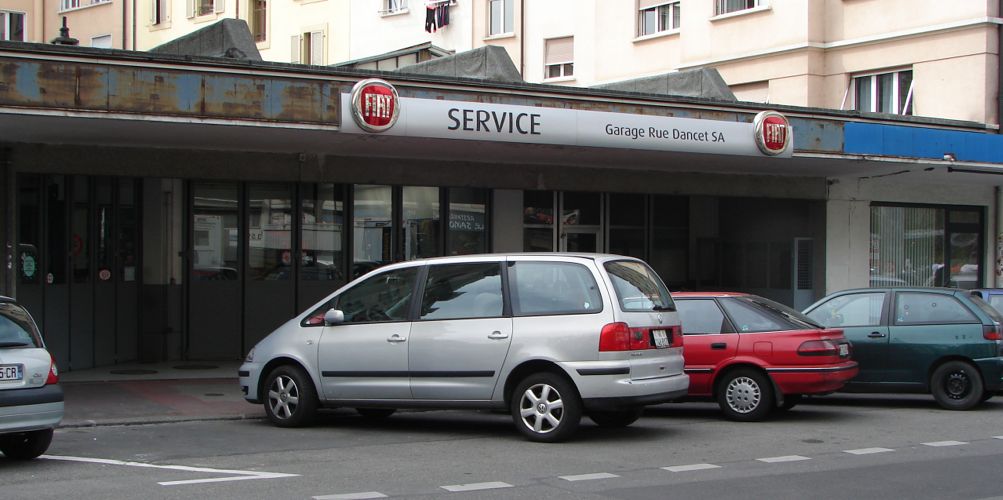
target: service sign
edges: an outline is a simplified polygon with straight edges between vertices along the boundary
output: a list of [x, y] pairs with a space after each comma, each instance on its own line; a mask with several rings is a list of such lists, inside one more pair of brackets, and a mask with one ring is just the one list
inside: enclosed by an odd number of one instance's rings
[[356, 85], [351, 94], [343, 94], [342, 109], [356, 119], [342, 123], [342, 132], [363, 134], [373, 132], [396, 136], [616, 148], [753, 156], [773, 156], [788, 157], [792, 155], [791, 138], [793, 131], [785, 118], [772, 111], [763, 123], [765, 149], [760, 145], [758, 124], [747, 123], [567, 109], [399, 97], [393, 87], [379, 80], [366, 80]]

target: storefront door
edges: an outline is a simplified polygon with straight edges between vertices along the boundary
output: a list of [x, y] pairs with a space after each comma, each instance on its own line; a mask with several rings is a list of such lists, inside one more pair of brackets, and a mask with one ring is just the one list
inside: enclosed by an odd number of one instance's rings
[[604, 251], [602, 226], [603, 222], [602, 194], [596, 193], [562, 192], [560, 196], [560, 227], [559, 250], [563, 252], [586, 252], [591, 253]]

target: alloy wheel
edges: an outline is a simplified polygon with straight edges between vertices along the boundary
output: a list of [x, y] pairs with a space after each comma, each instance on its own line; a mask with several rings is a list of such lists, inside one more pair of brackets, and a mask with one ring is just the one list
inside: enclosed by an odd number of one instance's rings
[[552, 385], [540, 383], [529, 387], [523, 394], [520, 401], [520, 414], [523, 424], [536, 433], [545, 434], [553, 431], [559, 426], [564, 415], [564, 403], [559, 392]]
[[288, 419], [294, 415], [299, 404], [299, 390], [294, 380], [289, 375], [278, 375], [274, 380], [268, 392], [268, 403], [274, 415], [280, 419]]

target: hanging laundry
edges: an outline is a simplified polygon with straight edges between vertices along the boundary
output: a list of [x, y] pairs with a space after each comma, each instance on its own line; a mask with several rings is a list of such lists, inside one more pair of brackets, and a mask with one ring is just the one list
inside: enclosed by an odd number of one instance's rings
[[449, 23], [449, 2], [445, 2], [439, 5], [438, 27], [441, 28], [447, 26]]
[[436, 11], [437, 7], [432, 3], [427, 3], [426, 8], [425, 31], [431, 33], [436, 31]]

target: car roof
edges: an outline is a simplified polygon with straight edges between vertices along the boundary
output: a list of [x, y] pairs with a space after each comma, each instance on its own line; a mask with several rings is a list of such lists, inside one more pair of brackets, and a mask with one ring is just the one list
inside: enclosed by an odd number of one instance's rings
[[392, 263], [382, 267], [398, 266], [403, 267], [454, 261], [460, 262], [468, 260], [492, 259], [501, 260], [511, 257], [544, 257], [550, 259], [555, 258], [577, 258], [595, 260], [641, 260], [634, 257], [613, 254], [597, 253], [565, 252], [501, 252], [497, 253], [489, 253], [462, 255], [433, 257]]
[[880, 287], [858, 288], [842, 290], [835, 293], [857, 292], [903, 291], [936, 292], [943, 293], [970, 292], [970, 290], [964, 290], [959, 288], [939, 287], [905, 286], [901, 287], [897, 286], [891, 287]]
[[706, 291], [680, 291], [678, 292], [671, 292], [672, 298], [704, 298], [709, 297], [713, 298], [728, 297], [736, 297], [749, 296], [750, 294], [742, 292], [728, 292]]

